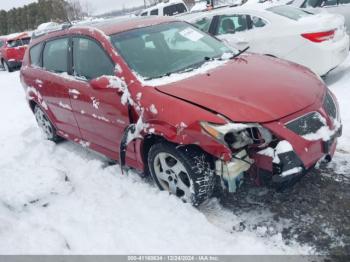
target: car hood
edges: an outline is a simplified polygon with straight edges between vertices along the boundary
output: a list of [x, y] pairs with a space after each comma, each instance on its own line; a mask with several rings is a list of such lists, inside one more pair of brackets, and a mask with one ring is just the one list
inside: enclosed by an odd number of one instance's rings
[[309, 70], [301, 66], [284, 61], [260, 55], [246, 54], [229, 61], [224, 65], [211, 70], [204, 74], [198, 74], [189, 78], [157, 87], [158, 91], [186, 101], [214, 112], [221, 114], [235, 122], [255, 122], [260, 123], [273, 121], [277, 120], [304, 109], [317, 101], [321, 101], [326, 89], [324, 84]]

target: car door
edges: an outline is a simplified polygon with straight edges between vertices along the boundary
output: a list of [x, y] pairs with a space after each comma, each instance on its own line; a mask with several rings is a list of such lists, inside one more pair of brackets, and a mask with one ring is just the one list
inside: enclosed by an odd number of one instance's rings
[[72, 38], [72, 52], [73, 72], [74, 78], [71, 80], [70, 89], [71, 104], [84, 140], [89, 144], [92, 144], [97, 150], [114, 159], [118, 159], [121, 139], [125, 129], [129, 124], [129, 117], [128, 106], [121, 104], [121, 95], [117, 89], [110, 88], [100, 89], [94, 89], [89, 82], [102, 76], [110, 76], [115, 75], [115, 66], [111, 59], [100, 44], [95, 40], [91, 38], [77, 36]]
[[254, 38], [254, 34], [251, 30], [251, 26], [248, 21], [248, 16], [244, 14], [233, 14], [229, 15], [223, 15], [218, 17], [216, 33], [215, 35], [220, 39], [227, 41], [230, 44], [240, 50], [250, 45], [250, 43]]
[[80, 132], [72, 110], [72, 106], [70, 102], [69, 87], [69, 79], [67, 79], [68, 65], [68, 59], [69, 37], [65, 37], [46, 41], [42, 55], [42, 68], [32, 68], [36, 71], [35, 75], [37, 79], [33, 79], [35, 84], [41, 95], [43, 100], [54, 118], [53, 120], [58, 130], [75, 137], [80, 137]]

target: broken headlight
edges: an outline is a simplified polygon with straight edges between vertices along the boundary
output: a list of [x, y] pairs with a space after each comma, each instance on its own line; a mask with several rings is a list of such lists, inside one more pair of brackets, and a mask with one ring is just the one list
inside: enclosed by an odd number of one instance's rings
[[248, 145], [253, 145], [264, 146], [268, 144], [272, 141], [272, 136], [270, 132], [265, 128], [257, 124], [252, 124], [230, 123], [221, 125], [205, 122], [200, 122], [202, 129], [209, 135], [214, 138], [221, 143], [227, 145], [231, 148], [235, 149], [239, 149], [244, 147]]

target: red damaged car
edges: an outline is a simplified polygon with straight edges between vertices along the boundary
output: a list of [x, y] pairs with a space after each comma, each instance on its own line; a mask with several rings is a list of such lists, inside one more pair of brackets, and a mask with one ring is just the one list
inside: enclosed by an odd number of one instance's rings
[[62, 139], [67, 139], [99, 152], [119, 162], [122, 167], [129, 167], [151, 175], [161, 190], [166, 190], [186, 201], [198, 206], [211, 195], [216, 185], [222, 185], [228, 192], [234, 192], [241, 183], [244, 174], [248, 174], [260, 185], [268, 176], [276, 185], [285, 185], [303, 175], [321, 159], [331, 160], [336, 148], [337, 139], [341, 134], [342, 127], [336, 99], [319, 77], [303, 67], [269, 57], [232, 50], [218, 40], [181, 21], [158, 17], [127, 20], [109, 20], [82, 26], [65, 27], [61, 30], [35, 37], [26, 53], [21, 71], [21, 80], [26, 91], [30, 107], [46, 137], [56, 142]]
[[21, 67], [23, 58], [28, 45], [31, 39], [28, 33], [21, 33], [19, 34], [15, 34], [7, 36], [0, 36], [0, 59], [1, 65], [6, 71], [11, 72], [16, 68]]

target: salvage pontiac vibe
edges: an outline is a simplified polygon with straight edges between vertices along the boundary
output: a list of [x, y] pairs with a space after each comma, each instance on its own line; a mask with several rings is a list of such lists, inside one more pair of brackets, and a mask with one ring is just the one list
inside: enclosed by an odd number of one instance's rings
[[303, 175], [321, 159], [331, 160], [342, 129], [336, 98], [316, 75], [304, 67], [270, 57], [232, 50], [218, 40], [198, 30], [187, 23], [168, 18], [153, 17], [124, 20], [107, 20], [102, 22], [72, 26], [68, 25], [44, 35], [36, 35], [26, 53], [21, 71], [21, 80], [26, 91], [30, 107], [34, 114], [40, 127], [49, 140], [56, 141], [67, 139], [99, 152], [119, 162], [122, 168], [126, 166], [151, 175], [161, 190], [166, 190], [186, 201], [198, 205], [211, 196], [215, 185], [222, 185], [228, 192], [235, 192], [244, 174], [248, 174], [260, 185], [268, 173], [273, 184], [283, 185]]

